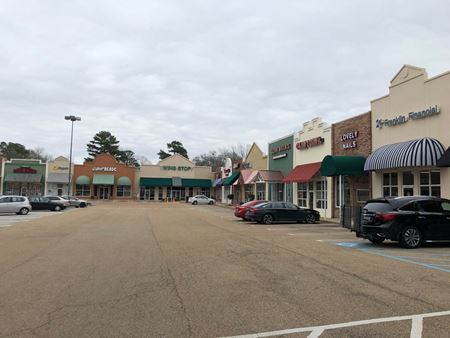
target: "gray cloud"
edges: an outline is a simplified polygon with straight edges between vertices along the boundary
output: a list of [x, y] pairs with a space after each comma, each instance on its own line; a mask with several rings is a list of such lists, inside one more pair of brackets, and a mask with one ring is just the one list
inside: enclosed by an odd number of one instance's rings
[[387, 93], [389, 81], [404, 63], [425, 67], [431, 76], [450, 69], [450, 28], [446, 18], [450, 5], [445, 1], [412, 2], [400, 1], [376, 1], [363, 4], [359, 1], [224, 1], [129, 1], [125, 3], [106, 1], [74, 1], [66, 2], [38, 0], [26, 2], [4, 1], [0, 11], [0, 130], [1, 140], [23, 143], [29, 147], [41, 146], [54, 155], [68, 154], [70, 125], [62, 117], [68, 113], [82, 116], [82, 122], [75, 124], [74, 157], [80, 162], [85, 155], [85, 145], [99, 130], [108, 130], [117, 136], [124, 148], [128, 148], [155, 161], [158, 150], [174, 139], [183, 141], [191, 156], [219, 147], [256, 141], [264, 148], [269, 140], [278, 138], [299, 128], [303, 122], [318, 116], [331, 123], [369, 110], [370, 100]]

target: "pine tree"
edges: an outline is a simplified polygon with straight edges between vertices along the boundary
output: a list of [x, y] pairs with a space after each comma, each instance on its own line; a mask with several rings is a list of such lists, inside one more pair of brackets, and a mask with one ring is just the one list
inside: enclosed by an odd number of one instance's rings
[[115, 157], [115, 158], [119, 160], [118, 158], [120, 154], [119, 147], [119, 141], [110, 132], [106, 131], [99, 131], [94, 137], [87, 145], [87, 151], [90, 156], [84, 159], [87, 161], [92, 161], [95, 157], [97, 155], [101, 153], [108, 153]]

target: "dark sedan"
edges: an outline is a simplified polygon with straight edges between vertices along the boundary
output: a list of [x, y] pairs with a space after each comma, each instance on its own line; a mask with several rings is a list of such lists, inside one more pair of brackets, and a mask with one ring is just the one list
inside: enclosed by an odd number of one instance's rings
[[312, 209], [302, 208], [288, 202], [268, 202], [268, 203], [256, 205], [248, 210], [245, 216], [248, 220], [259, 222], [257, 223], [271, 224], [274, 222], [286, 222], [288, 221], [297, 222], [314, 223], [320, 221], [320, 215], [318, 211]]
[[413, 196], [411, 197], [381, 198], [368, 201], [363, 208], [361, 224], [361, 231], [357, 232], [357, 236], [368, 239], [374, 243], [380, 243], [387, 239], [398, 241], [403, 247], [412, 249], [420, 246], [425, 240], [450, 240], [450, 201], [442, 198], [423, 196]]
[[53, 201], [48, 198], [44, 197], [34, 197], [29, 199], [31, 205], [33, 210], [43, 210], [60, 211], [66, 208], [65, 207], [65, 206], [57, 202]]
[[250, 208], [263, 203], [267, 203], [267, 201], [263, 200], [252, 200], [254, 201], [250, 201], [243, 204], [235, 207], [235, 210], [234, 215], [239, 218], [242, 218], [243, 220], [247, 220], [245, 216], [246, 213]]

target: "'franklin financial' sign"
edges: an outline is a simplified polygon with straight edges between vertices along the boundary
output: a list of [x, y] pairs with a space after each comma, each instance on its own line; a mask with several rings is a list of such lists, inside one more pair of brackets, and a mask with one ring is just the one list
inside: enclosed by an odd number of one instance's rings
[[418, 120], [430, 117], [436, 115], [440, 114], [440, 108], [436, 105], [424, 110], [415, 112], [411, 112], [407, 115], [401, 115], [395, 118], [391, 119], [376, 119], [376, 128], [382, 129], [384, 127], [391, 127], [407, 123], [411, 120]]

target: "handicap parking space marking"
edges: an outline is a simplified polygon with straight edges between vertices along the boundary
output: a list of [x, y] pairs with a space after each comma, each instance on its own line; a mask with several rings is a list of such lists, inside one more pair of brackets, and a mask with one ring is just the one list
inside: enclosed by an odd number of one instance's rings
[[415, 250], [413, 253], [409, 252], [399, 252], [406, 249], [393, 249], [378, 247], [374, 247], [373, 244], [364, 242], [332, 242], [332, 244], [346, 248], [359, 250], [359, 251], [407, 263], [420, 266], [426, 268], [437, 270], [450, 273], [450, 253], [435, 253], [428, 251], [421, 251], [420, 248]]

